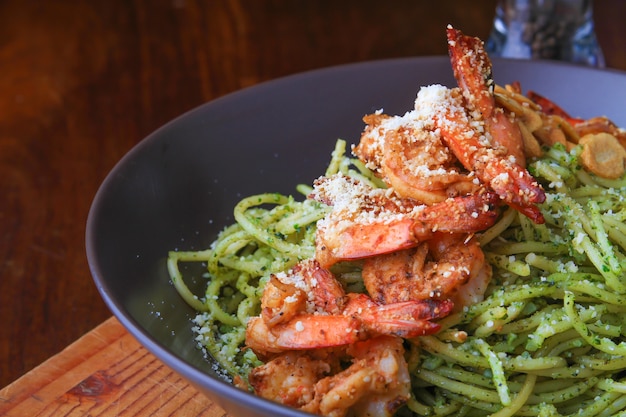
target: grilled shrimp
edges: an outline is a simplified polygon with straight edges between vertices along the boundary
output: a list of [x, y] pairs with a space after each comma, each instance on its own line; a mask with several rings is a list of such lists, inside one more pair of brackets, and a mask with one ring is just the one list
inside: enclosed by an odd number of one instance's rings
[[[379, 335], [384, 334], [408, 338], [435, 333], [441, 327], [430, 320], [446, 316], [453, 308], [452, 302], [445, 300], [411, 300], [395, 303], [383, 304], [375, 302], [366, 294], [346, 294], [330, 271], [323, 268], [314, 260], [304, 260], [289, 272], [274, 275], [266, 286], [262, 300], [262, 314], [249, 319], [246, 329], [246, 345], [263, 357], [288, 350], [316, 349], [347, 345]], [[272, 296], [265, 296], [266, 291]]]
[[410, 396], [410, 377], [407, 364], [404, 358], [404, 349], [400, 338], [388, 336], [382, 336], [357, 343], [347, 348], [347, 353], [352, 359], [352, 363], [348, 368], [341, 372], [323, 379], [316, 385], [317, 398], [321, 398], [318, 405], [314, 405], [321, 415], [330, 416], [345, 416], [349, 409], [354, 415], [365, 416], [391, 416], [403, 405], [407, 402]]
[[318, 263], [310, 259], [297, 264], [287, 273], [280, 273], [272, 275], [269, 281], [265, 285], [261, 301], [261, 316], [269, 327], [290, 321], [296, 315], [308, 309], [309, 313], [320, 313], [332, 315], [338, 315], [343, 311], [347, 298], [342, 286], [335, 278], [329, 270], [320, 267]]
[[495, 84], [492, 78], [492, 67], [491, 62], [483, 46], [483, 42], [479, 38], [467, 36], [452, 27], [447, 28], [448, 49], [455, 78], [460, 89], [466, 101], [466, 106], [470, 112], [477, 110], [485, 125], [486, 131], [491, 134], [491, 138], [495, 146], [504, 148], [507, 153], [512, 156], [518, 165], [525, 167], [525, 157], [522, 137], [519, 128], [509, 118], [502, 108], [496, 106], [494, 91]]
[[495, 208], [498, 203], [497, 195], [489, 192], [482, 192], [448, 199], [436, 204], [427, 206], [410, 199], [400, 199], [388, 190], [374, 189], [357, 180], [342, 176], [333, 176], [317, 180], [311, 197], [332, 206], [331, 212], [317, 224], [316, 247], [316, 258], [322, 266], [327, 268], [339, 261], [360, 259], [411, 248], [431, 238], [436, 231], [471, 233], [486, 229], [494, 223], [498, 214]]
[[491, 77], [491, 64], [480, 39], [463, 35], [459, 30], [448, 27], [447, 32], [449, 53], [458, 88], [450, 89], [437, 85], [422, 88], [418, 93], [414, 109], [402, 116], [389, 116], [379, 112], [365, 117], [366, 127], [353, 153], [401, 197], [414, 199], [426, 204], [438, 203], [450, 197], [479, 193], [484, 186], [491, 188], [508, 204], [516, 208], [537, 223], [545, 221], [537, 205], [546, 199], [542, 188], [526, 170], [523, 140], [518, 126], [503, 109], [497, 106], [493, 92], [494, 83]]
[[414, 199], [425, 204], [432, 204], [440, 202], [448, 198], [477, 192], [480, 187], [477, 178], [470, 173], [465, 172], [455, 156], [436, 133], [428, 129], [428, 121], [422, 120], [411, 111], [403, 116], [390, 116], [380, 113], [365, 116], [364, 120], [367, 125], [357, 146], [353, 149], [353, 153], [369, 168], [386, 183], [393, 188], [400, 197]]
[[[365, 341], [356, 342], [340, 351], [291, 351], [283, 353], [265, 364], [252, 370], [249, 376], [249, 380], [255, 391], [259, 395], [311, 413], [334, 417], [342, 417], [348, 414], [359, 415], [391, 416], [408, 401], [410, 394], [410, 377], [404, 355], [402, 339], [391, 336], [379, 336]], [[340, 369], [339, 356], [352, 362], [346, 369]]]
[[362, 274], [365, 285], [373, 300], [383, 303], [396, 303], [409, 300], [445, 299], [455, 299], [454, 306], [455, 310], [459, 310], [464, 306], [482, 299], [491, 275], [491, 270], [477, 241], [464, 235], [439, 232], [432, 238], [413, 249], [405, 250], [367, 259], [364, 261]]
[[311, 407], [311, 403], [320, 401], [316, 396], [316, 384], [325, 377], [340, 371], [339, 356], [325, 351], [319, 350], [315, 351], [287, 351], [260, 366], [253, 369], [247, 379], [257, 395], [295, 408]]
[[536, 204], [545, 202], [545, 193], [539, 184], [523, 167], [524, 156], [519, 128], [512, 123], [502, 109], [496, 108], [493, 93], [493, 82], [491, 78], [491, 64], [480, 39], [463, 35], [459, 30], [448, 27], [447, 31], [449, 52], [454, 73], [465, 101], [461, 100], [457, 95], [449, 94], [445, 105], [432, 109], [436, 127], [440, 130], [443, 139], [466, 169], [474, 171], [480, 180], [491, 187], [504, 201], [538, 223], [543, 223], [544, 219]]

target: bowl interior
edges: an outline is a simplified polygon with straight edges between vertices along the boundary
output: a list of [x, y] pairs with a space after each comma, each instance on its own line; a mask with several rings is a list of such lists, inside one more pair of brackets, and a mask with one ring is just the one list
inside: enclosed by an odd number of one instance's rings
[[[211, 102], [183, 115], [152, 134], [128, 153], [109, 174], [94, 199], [87, 226], [87, 253], [94, 280], [108, 306], [128, 330], [150, 351], [205, 392], [214, 392], [226, 401], [250, 404], [250, 415], [301, 415], [235, 389], [215, 377], [211, 364], [195, 346], [190, 320], [195, 314], [178, 295], [170, 283], [165, 264], [168, 250], [205, 250], [223, 227], [233, 222], [232, 209], [243, 196], [264, 192], [294, 194], [296, 183], [310, 183], [324, 171], [337, 137], [356, 143], [363, 127], [362, 116], [382, 108], [387, 114], [402, 114], [410, 109], [420, 86], [436, 83], [455, 86], [448, 57], [428, 57], [363, 63], [310, 72], [258, 85]], [[626, 126], [625, 100], [626, 74], [614, 71], [603, 71], [557, 63], [504, 60], [494, 59], [494, 77], [499, 84], [520, 81], [524, 90], [531, 89], [555, 100], [574, 116], [588, 117], [606, 114], [621, 126]], [[198, 294], [202, 293], [204, 282], [191, 283]]]

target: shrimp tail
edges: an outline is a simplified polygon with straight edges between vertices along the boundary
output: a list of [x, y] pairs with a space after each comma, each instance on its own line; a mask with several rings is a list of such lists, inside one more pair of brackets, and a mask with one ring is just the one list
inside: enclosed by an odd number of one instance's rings
[[478, 38], [464, 35], [461, 31], [448, 26], [446, 30], [448, 42], [448, 50], [453, 70], [454, 76], [467, 102], [471, 104], [481, 112], [483, 117], [487, 118], [491, 117], [495, 107], [495, 101], [493, 97], [494, 84], [492, 76], [492, 65], [488, 56], [485, 52], [482, 40]]
[[482, 170], [484, 176], [490, 179], [489, 184], [500, 197], [508, 204], [525, 215], [538, 224], [543, 224], [545, 220], [540, 210], [535, 204], [540, 204], [544, 202], [546, 198], [545, 192], [532, 175], [527, 170], [516, 164], [512, 163], [505, 159], [492, 158], [487, 160]]

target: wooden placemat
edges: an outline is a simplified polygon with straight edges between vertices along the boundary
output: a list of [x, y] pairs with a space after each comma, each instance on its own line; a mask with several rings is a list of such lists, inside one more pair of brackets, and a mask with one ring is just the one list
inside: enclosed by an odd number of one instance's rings
[[212, 402], [147, 351], [130, 335], [116, 319], [112, 317], [62, 351], [0, 391], [0, 415], [10, 417], [57, 416], [183, 416], [224, 417], [228, 416], [220, 407]]

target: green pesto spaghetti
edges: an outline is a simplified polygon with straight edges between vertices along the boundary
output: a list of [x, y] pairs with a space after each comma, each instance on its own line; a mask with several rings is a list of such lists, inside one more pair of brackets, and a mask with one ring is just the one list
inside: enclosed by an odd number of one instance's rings
[[626, 274], [626, 226], [625, 179], [607, 180], [594, 176], [582, 170], [577, 159], [581, 148], [574, 148], [570, 154], [558, 144], [528, 168], [545, 185], [547, 200], [541, 208], [547, 223], [539, 226], [510, 208], [497, 223], [479, 237], [494, 273], [486, 298], [462, 312], [442, 320], [443, 329], [439, 334], [412, 341], [420, 353], [419, 359], [411, 364], [414, 392], [408, 408], [418, 415], [500, 416], [621, 416], [626, 408]]
[[[579, 165], [580, 147], [569, 152], [557, 145], [529, 165], [529, 170], [546, 188], [547, 201], [540, 207], [547, 223], [538, 226], [513, 209], [506, 210], [496, 224], [479, 236], [486, 258], [493, 268], [493, 277], [484, 300], [440, 321], [443, 329], [437, 334], [406, 341], [406, 355], [412, 377], [413, 396], [398, 415], [443, 416], [626, 416], [626, 229], [626, 179], [606, 180], [587, 173]], [[261, 363], [250, 350], [243, 350], [247, 318], [258, 314], [263, 286], [272, 273], [287, 270], [299, 261], [314, 256], [315, 223], [329, 211], [323, 204], [275, 194], [264, 194], [243, 199], [235, 208], [236, 223], [222, 231], [210, 249], [197, 252], [170, 252], [168, 265], [172, 280], [182, 297], [199, 313], [195, 320], [196, 341], [236, 380], [245, 381], [249, 370]], [[378, 187], [385, 187], [361, 162], [345, 155], [345, 141], [336, 144], [326, 175], [342, 172]], [[207, 290], [199, 299], [185, 285], [178, 265], [183, 262], [202, 262], [206, 264]], [[363, 290], [358, 267], [339, 265], [338, 277], [354, 292]], [[311, 187], [297, 186], [300, 193], [307, 195]]]
[[[315, 223], [326, 215], [328, 207], [321, 203], [308, 199], [297, 201], [292, 197], [273, 193], [267, 193], [243, 198], [234, 209], [235, 224], [227, 227], [222, 231], [209, 249], [202, 251], [171, 251], [168, 257], [168, 268], [171, 279], [176, 289], [189, 305], [199, 312], [194, 321], [198, 344], [210, 354], [221, 366], [229, 378], [237, 377], [245, 382], [249, 370], [261, 364], [251, 350], [242, 350], [247, 319], [259, 313], [263, 286], [271, 274], [287, 270], [303, 259], [311, 258], [314, 254]], [[379, 187], [385, 186], [359, 160], [345, 157], [346, 142], [338, 139], [325, 175], [332, 175], [340, 172]], [[207, 290], [201, 299], [191, 292], [185, 283], [179, 264], [186, 262], [200, 262], [206, 264]], [[359, 284], [360, 277], [349, 267], [341, 274], [344, 282], [352, 290], [362, 290], [363, 286]], [[307, 185], [298, 185], [297, 190], [306, 196], [312, 188]]]

